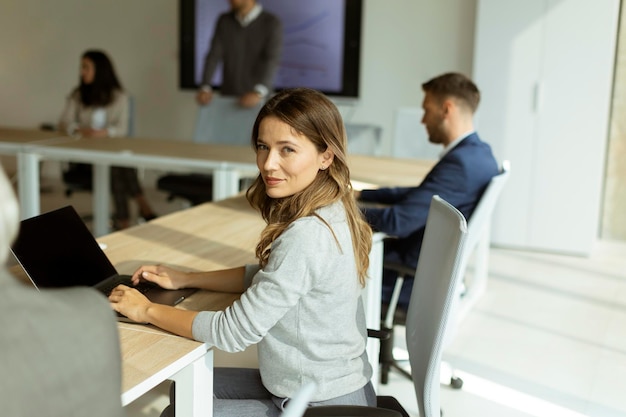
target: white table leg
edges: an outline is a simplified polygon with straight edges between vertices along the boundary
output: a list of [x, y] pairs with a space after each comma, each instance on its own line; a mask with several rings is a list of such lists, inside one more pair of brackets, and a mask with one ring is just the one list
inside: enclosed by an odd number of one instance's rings
[[110, 168], [108, 165], [100, 164], [93, 164], [93, 202], [94, 224], [94, 235], [97, 237], [102, 236], [109, 233], [110, 201]]
[[18, 172], [18, 189], [21, 217], [23, 219], [29, 218], [40, 214], [40, 207], [39, 158], [37, 154], [20, 152], [17, 154]]
[[212, 416], [213, 408], [213, 351], [209, 350], [204, 356], [198, 359], [174, 375], [176, 395], [175, 406], [175, 412], [176, 416], [185, 416], [194, 417], [199, 416], [208, 417]]
[[239, 191], [239, 182], [240, 176], [238, 171], [226, 168], [218, 168], [213, 171], [213, 201], [217, 201], [236, 195]]
[[[384, 235], [381, 233], [376, 233], [373, 237], [373, 242], [369, 258], [368, 281], [362, 297], [365, 309], [366, 321], [367, 328], [379, 331], [380, 327], [382, 281], [383, 263]], [[380, 341], [374, 338], [368, 338], [367, 347], [368, 358], [373, 370], [373, 374], [371, 380], [375, 390], [377, 390], [377, 386], [379, 370], [379, 361]]]

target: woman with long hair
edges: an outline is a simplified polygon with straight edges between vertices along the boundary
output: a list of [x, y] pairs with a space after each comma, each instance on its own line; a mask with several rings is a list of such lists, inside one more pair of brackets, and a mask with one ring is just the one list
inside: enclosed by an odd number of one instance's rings
[[215, 369], [214, 416], [279, 416], [285, 403], [305, 384], [313, 381], [317, 386], [311, 405], [375, 405], [375, 395], [370, 380], [372, 370], [367, 358], [365, 317], [360, 295], [366, 281], [372, 232], [357, 207], [352, 191], [346, 153], [347, 141], [342, 119], [335, 105], [324, 95], [312, 89], [299, 88], [282, 91], [270, 99], [259, 112], [252, 131], [252, 145], [255, 151], [259, 175], [246, 193], [247, 199], [261, 214], [266, 224], [256, 248], [258, 263], [225, 270], [202, 272], [182, 272], [163, 265], [142, 266], [133, 275], [133, 282], [150, 281], [169, 289], [192, 287], [216, 291], [241, 293], [241, 297], [223, 311], [189, 311], [151, 303], [135, 289], [125, 286], [117, 286], [109, 297], [113, 309], [139, 322], [147, 322], [174, 333], [208, 343], [226, 351], [239, 351], [257, 343], [259, 369]]
[[[106, 53], [96, 50], [88, 50], [81, 55], [80, 76], [80, 82], [67, 99], [66, 105], [59, 122], [59, 130], [71, 135], [92, 138], [101, 138], [127, 136], [129, 132], [129, 100], [120, 83], [110, 60]], [[137, 172], [135, 168], [111, 167], [111, 185], [115, 208], [114, 228], [121, 229], [129, 227], [130, 223], [130, 216], [128, 204], [128, 198], [134, 198], [139, 208], [139, 215], [146, 220], [150, 220], [156, 217], [143, 193], [137, 177]]]

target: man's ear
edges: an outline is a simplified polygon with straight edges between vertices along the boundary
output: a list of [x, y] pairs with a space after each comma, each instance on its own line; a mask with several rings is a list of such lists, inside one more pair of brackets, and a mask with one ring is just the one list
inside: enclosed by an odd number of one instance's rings
[[449, 116], [454, 109], [456, 105], [452, 98], [448, 98], [443, 101], [442, 105], [442, 109], [443, 113], [445, 116]]

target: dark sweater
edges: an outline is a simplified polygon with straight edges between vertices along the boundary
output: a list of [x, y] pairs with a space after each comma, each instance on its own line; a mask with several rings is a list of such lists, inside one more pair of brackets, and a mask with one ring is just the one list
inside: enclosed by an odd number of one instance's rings
[[238, 22], [233, 12], [224, 13], [219, 17], [209, 52], [206, 57], [202, 85], [209, 85], [214, 72], [219, 62], [223, 62], [223, 81], [221, 87], [221, 94], [238, 96], [254, 90], [255, 85], [260, 84], [272, 90], [275, 74], [279, 61], [282, 48], [282, 25], [280, 21], [275, 15], [262, 11], [258, 17], [244, 27]]

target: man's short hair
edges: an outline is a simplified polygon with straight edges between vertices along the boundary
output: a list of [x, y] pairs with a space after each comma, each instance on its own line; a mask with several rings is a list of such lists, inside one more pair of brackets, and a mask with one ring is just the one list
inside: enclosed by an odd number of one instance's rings
[[445, 73], [430, 80], [422, 84], [422, 88], [424, 92], [430, 93], [439, 99], [443, 100], [450, 97], [453, 97], [462, 101], [469, 109], [473, 114], [476, 110], [480, 100], [480, 92], [472, 80], [460, 73]]

